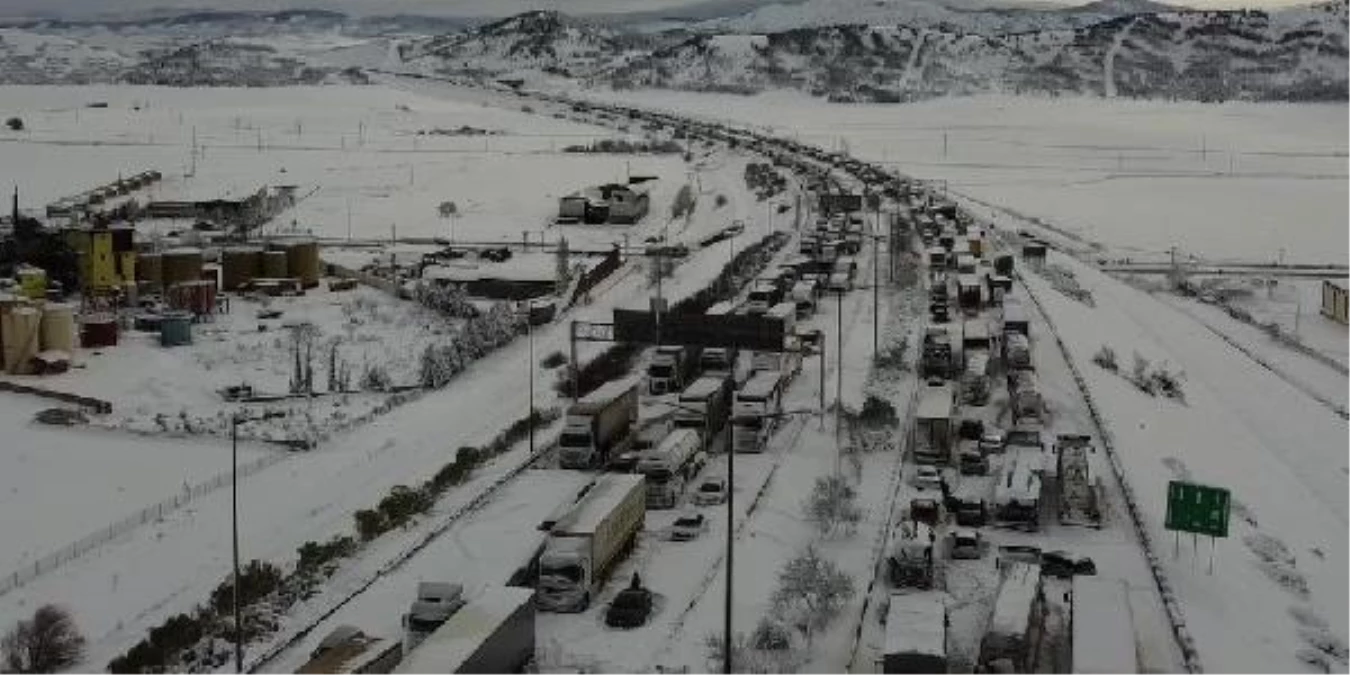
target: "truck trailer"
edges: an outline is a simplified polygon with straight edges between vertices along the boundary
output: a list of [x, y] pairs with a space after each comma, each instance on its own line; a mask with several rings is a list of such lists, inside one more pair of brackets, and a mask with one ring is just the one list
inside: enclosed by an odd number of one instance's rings
[[490, 587], [460, 610], [410, 653], [405, 655], [395, 673], [522, 673], [534, 657], [535, 641], [535, 610], [531, 590], [511, 587]]
[[559, 460], [563, 469], [587, 469], [603, 465], [610, 455], [623, 452], [631, 442], [633, 426], [638, 414], [638, 381], [632, 378], [607, 383], [579, 400], [568, 409], [564, 428], [559, 440]]
[[885, 629], [885, 649], [882, 661], [882, 673], [947, 673], [947, 614], [944, 593], [940, 591], [893, 593], [890, 597]]
[[735, 451], [745, 453], [762, 451], [772, 430], [776, 425], [776, 416], [781, 410], [781, 398], [786, 380], [785, 374], [776, 370], [767, 370], [755, 373], [735, 395], [732, 424], [732, 443]]
[[645, 522], [646, 489], [644, 476], [636, 474], [604, 474], [566, 516], [553, 526], [540, 558], [537, 603], [544, 611], [580, 612], [587, 608], [592, 597], [598, 593], [609, 574], [634, 543]]
[[661, 395], [682, 390], [692, 378], [698, 366], [699, 348], [694, 346], [662, 345], [657, 347], [647, 370], [648, 392], [652, 395]]
[[1089, 435], [1073, 434], [1059, 434], [1055, 440], [1056, 472], [1060, 496], [1059, 501], [1059, 519], [1061, 524], [1100, 527], [1102, 521], [1101, 504], [1103, 492], [1101, 458]]
[[655, 447], [645, 452], [637, 462], [636, 472], [646, 478], [646, 509], [668, 509], [676, 506], [686, 484], [697, 473], [704, 460], [699, 434], [692, 429], [679, 429], [671, 432]]
[[725, 376], [705, 375], [693, 383], [682, 392], [679, 398], [679, 406], [675, 414], [675, 427], [680, 428], [688, 428], [696, 430], [701, 436], [704, 449], [708, 450], [717, 436], [723, 429], [730, 415], [732, 399], [732, 381]]

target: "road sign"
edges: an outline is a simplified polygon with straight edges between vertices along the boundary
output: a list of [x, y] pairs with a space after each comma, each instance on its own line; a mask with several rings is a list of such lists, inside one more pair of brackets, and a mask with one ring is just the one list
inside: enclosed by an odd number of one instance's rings
[[1231, 497], [1229, 489], [1201, 485], [1179, 481], [1170, 481], [1168, 487], [1168, 497], [1165, 524], [1166, 529], [1183, 532], [1208, 535], [1214, 537], [1227, 537]]
[[[662, 344], [691, 345], [705, 347], [731, 347], [765, 351], [781, 352], [786, 350], [784, 321], [766, 316], [686, 314], [662, 314], [659, 334]], [[653, 314], [645, 311], [614, 309], [614, 339], [624, 342], [655, 343], [657, 338], [657, 328]]]

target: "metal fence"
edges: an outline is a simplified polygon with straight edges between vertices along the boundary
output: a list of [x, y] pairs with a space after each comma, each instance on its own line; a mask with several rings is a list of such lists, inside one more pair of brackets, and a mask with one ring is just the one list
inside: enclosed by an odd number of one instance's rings
[[[156, 504], [144, 508], [85, 536], [10, 573], [0, 577], [0, 597], [81, 557], [100, 546], [149, 522], [157, 521], [195, 499], [231, 483], [232, 475], [229, 471], [202, 482], [188, 487], [181, 492]], [[240, 478], [249, 476], [288, 458], [288, 454], [277, 452], [239, 466], [238, 471]]]

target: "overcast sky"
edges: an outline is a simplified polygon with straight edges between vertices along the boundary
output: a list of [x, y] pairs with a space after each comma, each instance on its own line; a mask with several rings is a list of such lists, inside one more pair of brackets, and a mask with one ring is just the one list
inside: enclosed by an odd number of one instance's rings
[[[159, 9], [174, 10], [271, 10], [297, 8], [331, 9], [359, 14], [382, 14], [411, 13], [448, 16], [503, 16], [534, 9], [555, 9], [575, 15], [621, 13], [644, 11], [669, 11], [673, 14], [692, 6], [710, 4], [709, 0], [0, 0], [0, 16], [50, 15], [76, 17], [97, 15], [138, 14]], [[1267, 7], [1307, 4], [1312, 0], [1182, 0], [1176, 3], [1195, 8]], [[1040, 0], [1065, 5], [1084, 4], [1084, 0]], [[1016, 4], [1016, 0], [1003, 3], [993, 0], [990, 4]], [[763, 0], [764, 5], [775, 0]], [[734, 4], [744, 6], [743, 0]]]

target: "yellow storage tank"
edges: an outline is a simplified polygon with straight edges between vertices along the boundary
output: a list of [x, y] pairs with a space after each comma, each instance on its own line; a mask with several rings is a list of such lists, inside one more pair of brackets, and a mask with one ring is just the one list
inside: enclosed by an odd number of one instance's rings
[[50, 303], [43, 309], [40, 325], [40, 345], [42, 350], [58, 350], [73, 354], [75, 341], [74, 309], [71, 305], [59, 303]]
[[17, 276], [21, 293], [26, 298], [32, 300], [45, 299], [47, 284], [46, 272], [40, 268], [24, 265], [17, 270]]
[[3, 350], [5, 369], [9, 374], [29, 374], [33, 372], [32, 361], [39, 351], [40, 343], [40, 320], [41, 314], [37, 309], [25, 306], [16, 308], [4, 315], [5, 324], [4, 329], [6, 338]]
[[288, 268], [290, 276], [300, 279], [302, 286], [306, 288], [311, 288], [318, 285], [321, 274], [321, 267], [317, 242], [310, 240], [291, 243], [287, 248], [288, 262]]
[[263, 252], [262, 263], [262, 277], [272, 279], [277, 279], [286, 278], [290, 276], [288, 272], [288, 255], [286, 251], [272, 250]]

